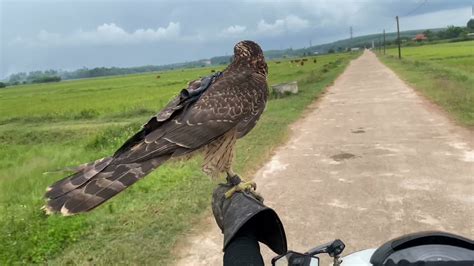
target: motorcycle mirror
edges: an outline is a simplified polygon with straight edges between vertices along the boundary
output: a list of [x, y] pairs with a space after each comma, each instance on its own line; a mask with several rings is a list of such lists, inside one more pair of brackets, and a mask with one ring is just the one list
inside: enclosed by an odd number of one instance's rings
[[327, 253], [330, 257], [338, 257], [343, 251], [345, 247], [345, 245], [339, 238], [335, 240], [327, 243], [316, 247], [305, 253], [313, 256], [317, 254], [323, 253]]
[[319, 266], [319, 258], [317, 257], [312, 256], [308, 254], [303, 254], [296, 252], [292, 251], [288, 251], [288, 253], [273, 258], [272, 261], [272, 265], [275, 266]]

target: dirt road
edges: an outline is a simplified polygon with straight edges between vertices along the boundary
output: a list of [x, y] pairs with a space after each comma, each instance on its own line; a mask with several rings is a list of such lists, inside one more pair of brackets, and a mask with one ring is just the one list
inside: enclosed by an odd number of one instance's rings
[[[305, 117], [293, 125], [291, 139], [278, 149], [273, 157], [254, 177], [267, 204], [278, 212], [285, 226], [289, 247], [294, 250], [304, 251], [318, 244], [338, 238], [346, 243], [346, 253], [379, 245], [391, 238], [407, 233], [424, 230], [444, 230], [474, 238], [474, 137], [472, 133], [455, 125], [436, 108], [419, 96], [370, 52], [365, 52], [359, 59], [354, 60], [322, 99], [313, 105]], [[222, 235], [210, 216], [191, 236], [180, 244], [177, 265], [222, 265]], [[273, 255], [263, 244], [266, 264]]]

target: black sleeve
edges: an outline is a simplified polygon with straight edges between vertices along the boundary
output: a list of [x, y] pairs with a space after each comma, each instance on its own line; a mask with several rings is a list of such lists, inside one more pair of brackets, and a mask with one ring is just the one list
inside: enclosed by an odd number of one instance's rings
[[252, 222], [249, 222], [239, 230], [235, 237], [233, 238], [224, 251], [224, 266], [238, 266], [242, 265], [247, 266], [257, 266], [264, 265], [263, 259], [260, 253], [260, 249], [258, 241], [256, 236], [255, 227]]

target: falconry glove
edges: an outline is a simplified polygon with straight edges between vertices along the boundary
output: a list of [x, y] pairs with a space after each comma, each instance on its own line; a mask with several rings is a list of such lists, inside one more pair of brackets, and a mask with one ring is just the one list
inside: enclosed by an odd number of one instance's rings
[[228, 178], [226, 184], [219, 184], [213, 193], [212, 204], [213, 213], [217, 224], [224, 235], [224, 242], [223, 249], [225, 250], [228, 245], [244, 226], [248, 232], [249, 227], [253, 227], [249, 230], [253, 233], [258, 241], [265, 244], [277, 254], [281, 254], [286, 253], [287, 249], [286, 237], [283, 226], [276, 212], [263, 204], [263, 198], [257, 196], [248, 189], [244, 190], [235, 191], [230, 197], [226, 197], [226, 192], [235, 187], [241, 182], [240, 178], [237, 177], [233, 178]]

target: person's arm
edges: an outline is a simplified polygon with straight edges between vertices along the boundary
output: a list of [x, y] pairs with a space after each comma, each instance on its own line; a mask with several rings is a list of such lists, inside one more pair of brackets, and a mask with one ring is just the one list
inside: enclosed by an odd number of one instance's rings
[[[228, 182], [227, 184], [221, 184], [214, 190], [212, 203], [213, 213], [217, 223], [224, 235], [224, 265], [264, 265], [260, 252], [259, 241], [270, 247], [273, 251], [279, 254], [286, 253], [287, 249], [286, 237], [283, 226], [276, 212], [263, 204], [263, 198], [252, 191], [241, 191], [233, 193], [231, 197], [226, 198], [225, 193], [237, 184]], [[236, 180], [240, 183], [240, 178]]]
[[224, 250], [224, 257], [223, 261], [224, 266], [256, 265], [257, 266], [264, 265], [263, 259], [261, 255], [258, 241], [256, 237], [253, 233], [253, 229], [246, 228], [242, 228], [239, 232], [230, 242]]

